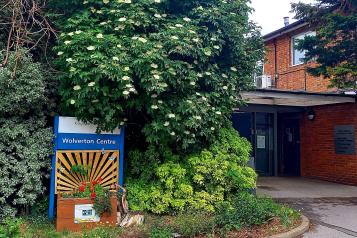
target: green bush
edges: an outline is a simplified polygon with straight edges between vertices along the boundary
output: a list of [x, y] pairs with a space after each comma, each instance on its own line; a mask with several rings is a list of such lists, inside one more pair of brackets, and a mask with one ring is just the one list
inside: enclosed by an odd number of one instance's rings
[[[49, 98], [49, 85], [42, 66], [32, 61], [31, 55], [24, 51], [19, 51], [19, 56], [14, 53], [10, 53], [9, 61], [7, 65], [0, 70], [0, 93], [1, 97], [0, 104], [0, 209], [0, 220], [7, 217], [15, 215], [20, 207], [24, 208], [33, 205], [38, 197], [44, 192], [44, 186], [42, 182], [44, 178], [48, 177], [50, 168], [52, 148], [52, 130], [47, 123], [47, 113], [52, 104]], [[0, 59], [3, 55], [0, 51]]]
[[215, 225], [215, 220], [214, 215], [206, 212], [198, 211], [192, 211], [188, 213], [181, 213], [176, 216], [175, 217], [172, 225], [175, 229], [176, 233], [177, 233], [186, 237], [193, 237], [198, 235], [207, 234], [213, 233]]
[[3, 225], [0, 225], [0, 238], [16, 238], [20, 237], [20, 225], [22, 224], [22, 220], [20, 219], [18, 219], [6, 218]]
[[172, 226], [171, 226], [160, 221], [160, 222], [155, 223], [151, 228], [150, 233], [150, 238], [172, 238], [173, 229]]
[[248, 227], [254, 225], [260, 225], [267, 222], [274, 217], [279, 217], [283, 225], [288, 225], [290, 221], [298, 217], [298, 213], [288, 207], [279, 205], [269, 198], [262, 198], [243, 192], [229, 199], [229, 201], [222, 202], [218, 207], [215, 217], [216, 221], [216, 225], [224, 231], [228, 231], [234, 229], [239, 229], [242, 227]]
[[216, 205], [238, 192], [248, 190], [255, 187], [256, 175], [253, 169], [247, 166], [251, 147], [249, 143], [246, 139], [240, 137], [234, 128], [220, 130], [217, 140], [208, 148], [197, 154], [194, 154], [183, 157], [173, 154], [170, 150], [164, 147], [157, 148], [150, 146], [148, 150], [142, 153], [138, 151], [132, 151], [129, 155], [131, 163], [131, 168], [129, 178], [127, 183], [129, 204], [131, 209], [137, 211], [149, 211], [157, 214], [175, 212], [181, 212], [187, 209], [203, 210], [211, 212], [215, 210]]

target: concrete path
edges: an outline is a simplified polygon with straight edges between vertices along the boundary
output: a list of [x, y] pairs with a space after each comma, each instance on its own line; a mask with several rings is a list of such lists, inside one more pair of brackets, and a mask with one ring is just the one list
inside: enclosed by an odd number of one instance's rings
[[300, 211], [309, 218], [313, 225], [309, 232], [304, 235], [304, 238], [346, 238], [357, 237], [357, 187], [344, 185], [317, 180], [301, 178], [281, 177], [262, 177], [258, 179], [258, 185], [257, 194], [264, 195], [272, 197], [280, 202], [285, 203], [294, 208]]

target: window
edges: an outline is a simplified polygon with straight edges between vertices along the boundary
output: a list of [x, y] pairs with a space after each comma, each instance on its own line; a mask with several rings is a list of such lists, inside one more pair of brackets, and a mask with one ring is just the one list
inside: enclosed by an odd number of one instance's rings
[[299, 40], [303, 40], [306, 36], [315, 36], [316, 34], [316, 32], [309, 31], [311, 32], [305, 32], [296, 36], [292, 37], [292, 65], [298, 65], [304, 63], [305, 51], [301, 51], [297, 49], [297, 46], [299, 42]]

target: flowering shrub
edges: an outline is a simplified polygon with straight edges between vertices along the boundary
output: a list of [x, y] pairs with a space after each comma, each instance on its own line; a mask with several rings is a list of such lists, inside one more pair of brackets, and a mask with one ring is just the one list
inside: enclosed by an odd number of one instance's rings
[[[165, 148], [156, 149], [151, 145], [147, 151], [143, 153], [136, 151], [130, 152], [130, 159], [132, 162], [131, 178], [127, 184], [129, 206], [133, 210], [144, 210], [156, 213], [165, 213], [182, 211], [188, 208], [200, 210], [205, 210], [211, 212], [215, 210], [217, 205], [228, 198], [242, 191], [246, 191], [255, 187], [256, 175], [253, 169], [247, 166], [251, 147], [249, 143], [246, 139], [239, 137], [238, 133], [232, 128], [230, 129], [222, 129], [219, 133], [217, 140], [207, 149], [202, 150], [200, 153], [190, 155], [183, 157], [172, 154], [169, 149]], [[148, 160], [141, 160], [145, 158]]]
[[112, 129], [120, 125], [140, 125], [147, 142], [156, 143], [170, 142], [176, 146], [185, 148], [204, 144], [214, 138], [217, 130], [228, 125], [232, 109], [240, 103], [239, 91], [249, 88], [255, 67], [255, 62], [262, 56], [262, 43], [255, 25], [248, 21], [249, 8], [246, 1], [198, 0], [91, 0], [83, 2], [83, 9], [69, 18], [66, 22], [57, 47], [58, 65], [64, 73], [60, 90], [65, 108], [84, 121], [91, 122], [97, 125], [99, 130]]

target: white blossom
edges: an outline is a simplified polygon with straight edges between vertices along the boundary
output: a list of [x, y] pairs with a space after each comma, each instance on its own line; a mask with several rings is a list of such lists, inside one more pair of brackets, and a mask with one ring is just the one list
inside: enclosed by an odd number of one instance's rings
[[127, 84], [125, 85], [128, 89], [129, 88], [133, 87], [132, 84]]
[[190, 133], [190, 132], [186, 130], [185, 132], [184, 130], [184, 134], [189, 135]]
[[65, 43], [64, 44], [68, 45], [69, 44], [72, 42], [68, 40], [63, 42]]
[[152, 105], [151, 108], [155, 110], [156, 109], [158, 109], [158, 106], [156, 105]]
[[171, 36], [171, 39], [177, 40], [180, 39], [176, 36]]
[[192, 104], [193, 103], [192, 100], [187, 100], [186, 99], [187, 103]]
[[160, 3], [162, 1], [160, 0], [154, 0], [155, 3]]
[[176, 27], [181, 28], [184, 26], [181, 24], [175, 24]]
[[214, 45], [213, 48], [218, 49], [220, 49], [220, 46], [216, 45]]
[[63, 54], [65, 52], [60, 51], [56, 54], [59, 56]]
[[167, 126], [165, 127], [169, 126], [170, 123], [167, 121], [164, 123], [164, 126]]
[[195, 119], [200, 120], [202, 119], [201, 116], [194, 116]]
[[111, 58], [115, 61], [119, 61], [119, 58], [115, 56]]
[[151, 67], [157, 69], [158, 67], [158, 65], [153, 63], [150, 65]]
[[81, 89], [81, 86], [80, 85], [76, 85], [73, 87], [73, 91], [74, 89], [76, 91]]
[[158, 100], [158, 103], [161, 104], [164, 102], [162, 100]]
[[213, 131], [216, 129], [213, 127], [209, 128]]
[[134, 36], [130, 39], [135, 40], [139, 39], [138, 38], [137, 36]]
[[123, 126], [125, 123], [124, 122], [120, 122], [120, 126]]
[[159, 14], [154, 14], [154, 17], [159, 18], [163, 17]]
[[67, 58], [66, 61], [69, 62], [73, 62], [73, 59], [71, 58]]
[[126, 17], [122, 17], [118, 19], [119, 22], [123, 22], [127, 20], [127, 18]]
[[130, 80], [130, 77], [128, 76], [124, 76], [121, 78], [125, 81]]
[[204, 76], [200, 73], [198, 73], [197, 76], [201, 78]]
[[214, 112], [218, 115], [219, 115], [223, 114], [219, 111]]
[[192, 21], [191, 20], [191, 19], [187, 17], [186, 17], [182, 19], [185, 21], [188, 22]]
[[195, 86], [196, 84], [196, 83], [192, 81], [191, 83], [190, 81], [190, 85]]
[[222, 76], [222, 77], [227, 78], [229, 77], [227, 75], [223, 73]]
[[158, 75], [153, 75], [154, 78], [158, 80], [159, 78], [160, 80], [160, 76]]
[[193, 30], [189, 30], [189, 32], [192, 34], [194, 34], [197, 33]]
[[75, 33], [71, 32], [67, 34], [70, 36], [73, 36], [74, 34]]
[[171, 113], [167, 115], [169, 116], [167, 117], [171, 118], [175, 118], [175, 114]]
[[125, 0], [124, 3], [125, 3], [129, 4], [133, 2], [130, 0]]
[[95, 49], [95, 46], [89, 46], [88, 45], [87, 50], [91, 51]]
[[126, 90], [124, 90], [123, 93], [124, 95], [128, 95], [130, 92]]
[[223, 86], [223, 89], [226, 90], [229, 88], [227, 86]]
[[147, 41], [147, 39], [140, 37], [139, 36], [138, 40], [143, 43], [146, 43]]
[[237, 68], [233, 67], [230, 67], [231, 70], [235, 72], [237, 71]]
[[77, 30], [76, 32], [75, 30], [75, 34], [79, 34], [83, 32], [81, 30]]
[[70, 102], [70, 104], [73, 104], [71, 105], [75, 104], [75, 100], [73, 99], [71, 99]]
[[119, 44], [115, 46], [118, 48], [121, 48], [123, 46]]
[[170, 135], [174, 136], [175, 134], [175, 132], [171, 132]]
[[205, 72], [205, 74], [209, 76], [210, 75], [212, 74], [209, 72]]
[[198, 41], [199, 43], [199, 39], [198, 38], [194, 38], [193, 41], [197, 43]]
[[104, 38], [103, 34], [101, 33], [100, 33], [96, 35], [96, 38], [100, 39]]
[[95, 84], [95, 82], [92, 82], [88, 83], [89, 88], [90, 87], [93, 87]]
[[135, 88], [131, 87], [133, 88], [129, 88], [130, 93], [131, 92], [135, 92], [136, 91]]
[[124, 67], [123, 71], [129, 71], [131, 69], [127, 66], [125, 67]]

